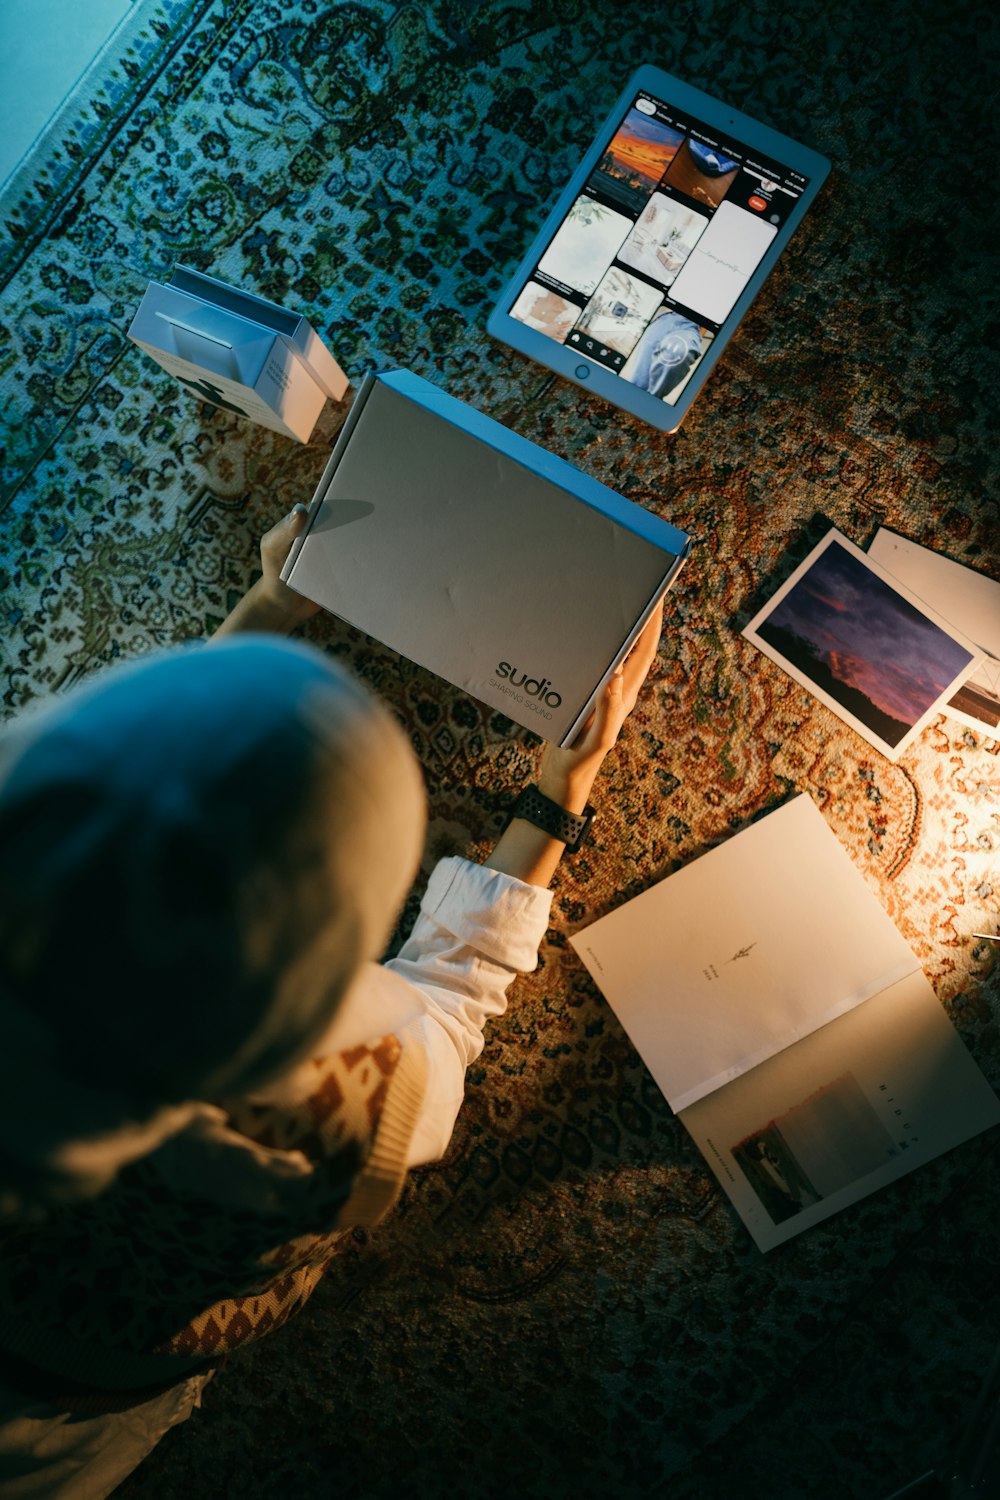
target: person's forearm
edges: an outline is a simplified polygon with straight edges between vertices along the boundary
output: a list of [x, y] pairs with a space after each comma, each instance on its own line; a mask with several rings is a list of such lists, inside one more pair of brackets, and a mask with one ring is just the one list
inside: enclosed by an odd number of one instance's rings
[[[546, 887], [550, 884], [566, 844], [525, 819], [515, 817], [500, 837], [492, 853], [485, 863], [488, 867], [535, 885]], [[567, 772], [550, 764], [544, 764], [537, 784], [541, 793], [570, 813], [582, 815], [588, 801], [595, 774], [589, 767]]]
[[543, 830], [520, 818], [514, 818], [500, 837], [492, 853], [485, 862], [487, 867], [521, 880], [529, 884], [548, 888], [565, 848], [564, 843], [550, 836]]
[[216, 636], [238, 632], [269, 632], [287, 634], [307, 616], [295, 607], [295, 594], [287, 601], [277, 599], [267, 592], [262, 578], [256, 581], [237, 603], [231, 612], [215, 632]]

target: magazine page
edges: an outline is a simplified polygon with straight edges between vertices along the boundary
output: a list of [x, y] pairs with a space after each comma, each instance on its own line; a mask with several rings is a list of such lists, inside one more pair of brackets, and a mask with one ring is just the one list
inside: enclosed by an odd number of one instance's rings
[[914, 955], [809, 796], [800, 795], [570, 939], [675, 1112], [686, 1107], [918, 968]]
[[963, 1044], [923, 973], [916, 972], [681, 1114], [681, 1119], [762, 1251], [774, 1247], [1000, 1121], [1000, 1102]]

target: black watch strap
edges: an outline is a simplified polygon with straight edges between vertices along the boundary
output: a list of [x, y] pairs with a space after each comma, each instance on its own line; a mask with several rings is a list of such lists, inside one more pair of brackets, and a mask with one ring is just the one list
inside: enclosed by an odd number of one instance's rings
[[577, 852], [588, 836], [596, 810], [588, 804], [582, 815], [572, 814], [544, 795], [532, 784], [521, 791], [513, 807], [511, 816], [524, 819], [566, 844], [566, 852], [573, 853]]

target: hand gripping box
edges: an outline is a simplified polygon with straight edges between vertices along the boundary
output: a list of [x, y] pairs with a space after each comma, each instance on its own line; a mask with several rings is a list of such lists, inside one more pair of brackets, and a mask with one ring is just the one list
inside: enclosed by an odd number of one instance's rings
[[684, 563], [689, 537], [553, 455], [410, 372], [394, 371], [365, 378], [313, 498], [307, 529], [292, 549], [282, 575], [295, 590], [528, 729], [562, 745], [572, 742], [600, 691]]
[[200, 398], [302, 442], [307, 442], [327, 397], [342, 400], [349, 381], [307, 319], [273, 303], [180, 265], [165, 285], [150, 283], [127, 335]]

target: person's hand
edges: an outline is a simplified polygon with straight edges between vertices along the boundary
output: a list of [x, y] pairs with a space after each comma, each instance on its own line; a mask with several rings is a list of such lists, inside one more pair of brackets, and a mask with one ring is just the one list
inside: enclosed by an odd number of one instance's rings
[[315, 614], [320, 606], [298, 593], [281, 580], [280, 574], [294, 542], [305, 529], [308, 513], [307, 507], [299, 502], [262, 537], [260, 544], [262, 575], [259, 585], [259, 591], [262, 599], [287, 612], [294, 624]]
[[543, 754], [538, 790], [571, 813], [582, 813], [603, 760], [616, 743], [624, 722], [633, 708], [655, 657], [662, 629], [663, 605], [662, 600], [650, 617], [625, 660], [606, 685], [591, 715], [571, 747], [563, 748], [547, 743]]
[[287, 633], [317, 612], [320, 607], [291, 588], [281, 580], [280, 573], [293, 544], [305, 528], [308, 512], [304, 505], [298, 504], [262, 537], [260, 544], [262, 575], [239, 601], [217, 630], [216, 635], [245, 631], [269, 631]]
[[[548, 743], [543, 753], [538, 784], [541, 793], [574, 815], [583, 813], [595, 778], [607, 753], [612, 749], [645, 681], [657, 649], [662, 626], [663, 607], [661, 602], [636, 640], [627, 658], [604, 688], [590, 717], [572, 746], [564, 749]], [[549, 886], [564, 849], [563, 842], [522, 818], [514, 817], [501, 835], [486, 863], [487, 867], [541, 887]]]

